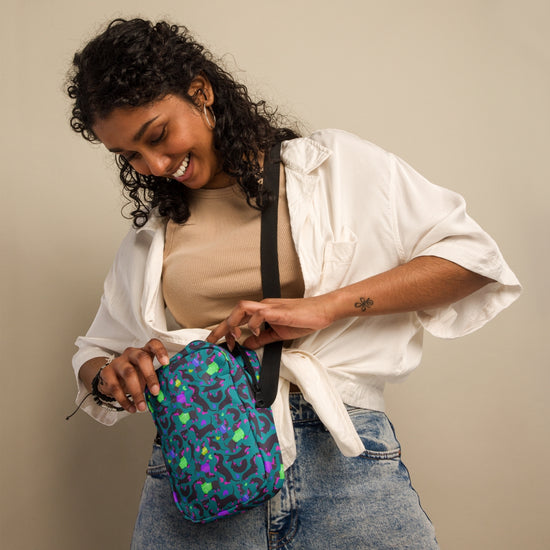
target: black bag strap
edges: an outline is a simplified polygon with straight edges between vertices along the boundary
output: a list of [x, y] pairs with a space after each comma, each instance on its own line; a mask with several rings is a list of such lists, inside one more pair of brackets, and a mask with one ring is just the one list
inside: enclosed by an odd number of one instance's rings
[[[260, 249], [262, 286], [264, 298], [281, 298], [277, 240], [278, 228], [278, 210], [280, 167], [280, 153], [281, 143], [277, 142], [264, 157], [263, 184], [264, 188], [269, 194], [269, 201], [262, 211], [261, 222], [261, 244]], [[256, 408], [270, 407], [275, 399], [277, 393], [281, 354], [283, 342], [279, 341], [265, 345], [259, 384], [260, 388], [256, 395]], [[265, 328], [269, 327], [267, 322]]]

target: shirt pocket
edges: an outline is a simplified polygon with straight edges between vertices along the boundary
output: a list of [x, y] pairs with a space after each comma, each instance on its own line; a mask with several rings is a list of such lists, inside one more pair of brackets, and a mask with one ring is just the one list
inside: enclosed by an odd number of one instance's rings
[[344, 279], [350, 268], [351, 264], [357, 245], [357, 236], [348, 228], [344, 228], [338, 240], [328, 241], [324, 247], [323, 256], [323, 261], [321, 275], [316, 294], [323, 294], [341, 287]]

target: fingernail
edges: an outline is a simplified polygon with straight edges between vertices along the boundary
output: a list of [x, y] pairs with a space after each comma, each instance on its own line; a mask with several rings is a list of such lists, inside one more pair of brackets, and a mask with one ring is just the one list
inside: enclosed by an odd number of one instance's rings
[[146, 408], [146, 404], [144, 402], [140, 402], [138, 405], [138, 407], [139, 411], [144, 412]]
[[159, 392], [160, 388], [158, 384], [157, 386], [156, 384], [152, 386], [151, 385], [150, 392], [155, 396], [157, 396]]
[[136, 407], [132, 405], [129, 409], [129, 412], [133, 414], [134, 413], [136, 412]]
[[165, 366], [169, 364], [170, 362], [170, 358], [169, 360], [168, 356], [164, 356], [162, 359], [162, 365]]

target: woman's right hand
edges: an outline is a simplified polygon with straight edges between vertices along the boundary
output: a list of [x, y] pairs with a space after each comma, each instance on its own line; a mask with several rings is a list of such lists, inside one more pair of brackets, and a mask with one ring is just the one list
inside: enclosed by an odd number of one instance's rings
[[[101, 393], [114, 398], [126, 411], [133, 413], [147, 410], [143, 389], [147, 386], [152, 395], [158, 395], [160, 387], [153, 363], [155, 356], [162, 366], [169, 363], [169, 356], [163, 344], [157, 339], [151, 339], [143, 348], [126, 348], [122, 354], [114, 359], [101, 372], [98, 389]], [[91, 389], [91, 380], [96, 376], [98, 369], [105, 363], [105, 359], [95, 358], [83, 364], [79, 374], [85, 384]]]

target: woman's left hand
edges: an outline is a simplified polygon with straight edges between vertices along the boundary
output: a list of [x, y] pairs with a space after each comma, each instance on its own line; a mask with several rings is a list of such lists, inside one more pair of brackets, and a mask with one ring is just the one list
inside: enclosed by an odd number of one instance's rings
[[[258, 302], [244, 300], [238, 303], [229, 316], [206, 337], [208, 342], [215, 343], [224, 336], [231, 348], [235, 340], [241, 336], [241, 326], [247, 325], [253, 334], [242, 344], [251, 349], [256, 349], [274, 341], [295, 339], [329, 326], [333, 321], [330, 311], [330, 301], [327, 295], [317, 297], [294, 299], [269, 298]], [[264, 322], [269, 323], [269, 327], [263, 331], [261, 327]]]

